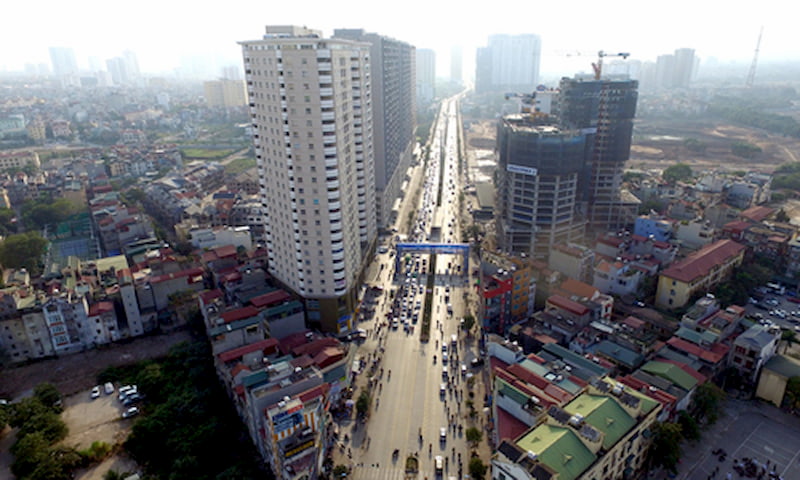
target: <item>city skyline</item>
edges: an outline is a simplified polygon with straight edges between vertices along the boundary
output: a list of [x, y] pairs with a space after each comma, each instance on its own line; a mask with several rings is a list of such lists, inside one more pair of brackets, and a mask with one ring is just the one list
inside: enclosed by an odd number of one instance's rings
[[[155, 5], [148, 0], [132, 11], [126, 11], [124, 24], [101, 12], [108, 8], [93, 0], [81, 2], [83, 8], [71, 8], [56, 2], [44, 2], [48, 16], [41, 17], [27, 5], [14, 4], [11, 14], [22, 19], [37, 18], [36, 22], [11, 22], [0, 35], [5, 45], [16, 45], [15, 51], [6, 51], [0, 61], [0, 70], [21, 72], [26, 64], [49, 63], [49, 47], [74, 48], [80, 69], [88, 69], [90, 56], [105, 59], [119, 56], [124, 50], [132, 50], [138, 55], [143, 73], [171, 73], [177, 68], [185, 69], [196, 63], [216, 66], [214, 72], [227, 65], [242, 65], [237, 42], [261, 38], [266, 24], [307, 25], [331, 36], [335, 28], [359, 28], [437, 52], [437, 77], [448, 77], [451, 47], [462, 47], [465, 78], [474, 76], [475, 49], [486, 44], [489, 34], [536, 34], [542, 38], [542, 76], [591, 70], [592, 54], [598, 50], [631, 52], [631, 59], [654, 62], [658, 55], [681, 48], [693, 48], [703, 61], [713, 58], [722, 63], [735, 60], [746, 65], [752, 58], [760, 28], [765, 27], [758, 59], [763, 62], [800, 60], [800, 51], [794, 43], [790, 16], [782, 15], [778, 2], [769, 1], [758, 10], [722, 8], [720, 2], [692, 3], [686, 1], [672, 2], [669, 9], [643, 12], [632, 2], [618, 1], [599, 9], [584, 1], [573, 6], [576, 11], [584, 10], [587, 14], [570, 18], [570, 24], [553, 21], [550, 15], [540, 15], [548, 21], [536, 22], [537, 11], [519, 15], [531, 8], [522, 2], [508, 2], [489, 11], [452, 13], [449, 5], [406, 3], [404, 11], [388, 16], [375, 13], [374, 8], [360, 0], [334, 10], [324, 8], [316, 1], [284, 5], [277, 16], [267, 5], [247, 6], [248, 15], [242, 16], [240, 8], [207, 12], [193, 12], [182, 2]], [[655, 22], [647, 16], [655, 13], [659, 16]], [[45, 34], [30, 35], [32, 28]]]

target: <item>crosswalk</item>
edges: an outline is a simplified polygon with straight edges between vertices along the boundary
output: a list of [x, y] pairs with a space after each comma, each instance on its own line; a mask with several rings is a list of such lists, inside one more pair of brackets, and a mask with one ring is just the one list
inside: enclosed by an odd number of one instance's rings
[[420, 480], [426, 478], [434, 479], [435, 478], [441, 478], [441, 476], [437, 477], [433, 472], [429, 473], [421, 471], [416, 474], [407, 474], [404, 469], [391, 466], [375, 466], [365, 465], [360, 467], [354, 467], [351, 477], [355, 480], [402, 480], [413, 479]]

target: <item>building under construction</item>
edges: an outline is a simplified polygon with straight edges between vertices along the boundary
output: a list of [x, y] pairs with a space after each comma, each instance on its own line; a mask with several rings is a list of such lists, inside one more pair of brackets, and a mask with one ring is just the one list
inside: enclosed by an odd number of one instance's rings
[[587, 152], [587, 135], [578, 130], [565, 130], [553, 124], [547, 115], [516, 114], [505, 117], [499, 122], [497, 140], [498, 159], [496, 217], [499, 243], [502, 250], [512, 253], [522, 253], [545, 259], [554, 245], [582, 241], [584, 232], [584, 220], [577, 217], [576, 202], [578, 198], [579, 177], [583, 168]]
[[625, 163], [629, 159], [634, 119], [638, 94], [638, 82], [634, 80], [614, 80], [576, 77], [561, 79], [560, 92], [554, 112], [558, 118], [558, 124], [563, 128], [580, 130], [587, 135], [588, 148], [579, 183], [580, 201], [587, 216], [589, 229], [594, 232], [615, 231], [633, 222], [639, 202], [631, 196], [624, 197], [621, 188]]

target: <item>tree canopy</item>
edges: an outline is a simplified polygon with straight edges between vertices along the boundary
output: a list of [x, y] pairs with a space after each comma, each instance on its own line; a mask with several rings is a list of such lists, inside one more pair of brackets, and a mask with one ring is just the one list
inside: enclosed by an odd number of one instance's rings
[[665, 169], [662, 174], [662, 178], [669, 183], [672, 184], [692, 178], [693, 174], [691, 167], [687, 164], [683, 163], [678, 163]]
[[40, 259], [45, 251], [48, 242], [36, 232], [26, 232], [26, 233], [10, 235], [0, 244], [0, 264], [7, 268], [15, 268], [13, 269], [25, 268], [34, 273], [39, 272]]
[[650, 464], [654, 466], [659, 466], [673, 473], [677, 473], [676, 467], [682, 453], [680, 444], [682, 439], [681, 426], [675, 423], [663, 423], [657, 422], [652, 425], [651, 430], [653, 434], [652, 443], [648, 452]]

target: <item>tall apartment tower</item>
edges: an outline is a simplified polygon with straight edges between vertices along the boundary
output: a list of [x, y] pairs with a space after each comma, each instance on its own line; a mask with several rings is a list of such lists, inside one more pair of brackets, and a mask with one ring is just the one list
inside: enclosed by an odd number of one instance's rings
[[539, 36], [534, 34], [511, 35], [497, 34], [489, 37], [488, 46], [476, 49], [476, 92], [480, 93], [492, 91], [530, 92], [539, 84], [539, 70], [541, 54], [541, 40]]
[[402, 193], [401, 189], [406, 173], [412, 162], [415, 142], [416, 110], [416, 49], [407, 43], [373, 33], [366, 33], [360, 29], [336, 29], [332, 38], [351, 40], [370, 44], [370, 89], [367, 101], [371, 100], [373, 119], [373, 140], [377, 219], [378, 226], [384, 228], [389, 227], [394, 221], [392, 212], [395, 201]]
[[75, 86], [79, 84], [78, 77], [78, 66], [74, 50], [67, 47], [50, 47], [49, 51], [54, 74], [58, 79], [62, 86]]
[[376, 238], [375, 178], [373, 152], [370, 45], [343, 39], [325, 39], [319, 31], [297, 26], [267, 26], [263, 39], [241, 42], [262, 200], [270, 274], [304, 299], [309, 323], [330, 332], [339, 332], [352, 327], [351, 317], [356, 306], [359, 281]]
[[436, 60], [435, 51], [431, 49], [417, 49], [416, 54], [416, 95], [418, 107], [424, 108], [432, 103], [435, 96]]
[[588, 218], [590, 231], [601, 233], [618, 230], [633, 220], [637, 205], [636, 201], [623, 195], [621, 189], [624, 166], [630, 155], [631, 140], [638, 93], [638, 82], [634, 80], [617, 80], [574, 77], [561, 79], [557, 112], [562, 128], [577, 129], [588, 133], [589, 148], [581, 177], [581, 185], [579, 189], [583, 194], [584, 210]]
[[461, 46], [454, 46], [451, 48], [450, 59], [450, 77], [451, 81], [459, 85], [463, 85], [463, 51]]
[[497, 145], [498, 153], [496, 217], [499, 244], [502, 250], [511, 253], [531, 255], [536, 258], [547, 260], [550, 250], [556, 245], [583, 241], [585, 222], [578, 215], [577, 205], [579, 177], [584, 165], [587, 147], [587, 135], [579, 130], [564, 130], [550, 122], [547, 115], [514, 114], [504, 117], [498, 125]]
[[695, 69], [695, 53], [694, 49], [688, 48], [681, 48], [674, 51], [674, 63], [673, 86], [680, 88], [688, 88], [693, 78], [693, 72]]

